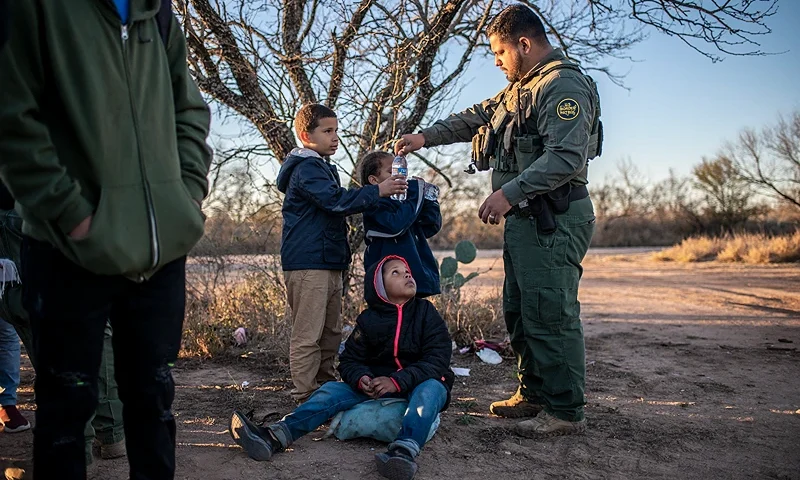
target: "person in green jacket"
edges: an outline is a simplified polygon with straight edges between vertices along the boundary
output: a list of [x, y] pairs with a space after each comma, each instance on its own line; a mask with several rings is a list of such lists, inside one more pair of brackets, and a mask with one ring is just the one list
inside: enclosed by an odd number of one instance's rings
[[595, 217], [587, 189], [587, 160], [599, 155], [602, 129], [599, 120], [599, 99], [594, 82], [558, 49], [551, 47], [542, 22], [529, 7], [517, 3], [501, 11], [488, 26], [487, 35], [496, 63], [511, 83], [496, 96], [462, 112], [438, 121], [418, 134], [404, 134], [396, 144], [396, 152], [404, 154], [426, 147], [472, 141], [475, 163], [479, 170], [491, 169], [492, 193], [478, 209], [483, 223], [499, 224], [502, 216], [507, 216], [504, 235], [504, 317], [518, 364], [519, 387], [510, 399], [494, 402], [489, 410], [496, 415], [515, 418], [536, 416], [517, 424], [516, 433], [530, 437], [544, 437], [585, 431], [584, 406], [585, 364], [584, 341], [577, 295], [582, 263], [593, 233]]
[[210, 121], [209, 111], [188, 71], [186, 44], [177, 19], [170, 17], [166, 36], [158, 15], [169, 2], [158, 0], [72, 0], [68, 2], [18, 0], [8, 4], [14, 25], [0, 59], [0, 177], [10, 190], [23, 223], [21, 266], [24, 305], [31, 318], [37, 367], [35, 387], [37, 405], [34, 438], [34, 470], [37, 478], [85, 479], [84, 427], [97, 406], [97, 382], [107, 318], [112, 326], [115, 373], [122, 402], [125, 436], [132, 479], [173, 479], [175, 469], [175, 422], [171, 410], [175, 390], [171, 370], [179, 352], [185, 305], [185, 255], [203, 235], [205, 218], [200, 205], [208, 191], [207, 175], [212, 155], [206, 143]]

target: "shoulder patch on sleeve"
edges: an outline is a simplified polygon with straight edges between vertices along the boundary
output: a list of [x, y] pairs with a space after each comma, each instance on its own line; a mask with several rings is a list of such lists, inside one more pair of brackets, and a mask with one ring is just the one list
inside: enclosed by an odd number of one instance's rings
[[573, 99], [569, 98], [565, 98], [558, 103], [556, 107], [556, 112], [559, 118], [566, 121], [570, 121], [576, 119], [580, 112], [580, 107], [577, 101]]

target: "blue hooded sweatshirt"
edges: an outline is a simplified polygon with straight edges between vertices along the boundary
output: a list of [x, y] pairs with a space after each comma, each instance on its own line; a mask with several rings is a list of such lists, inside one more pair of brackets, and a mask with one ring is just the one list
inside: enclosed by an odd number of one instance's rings
[[406, 200], [401, 202], [384, 198], [380, 199], [376, 208], [364, 213], [363, 221], [366, 234], [365, 268], [370, 266], [390, 255], [396, 255], [405, 259], [417, 284], [417, 297], [421, 298], [440, 293], [440, 284], [438, 264], [427, 242], [427, 238], [434, 236], [441, 228], [442, 220], [438, 201], [424, 199], [423, 192], [424, 181], [416, 179], [410, 179]]

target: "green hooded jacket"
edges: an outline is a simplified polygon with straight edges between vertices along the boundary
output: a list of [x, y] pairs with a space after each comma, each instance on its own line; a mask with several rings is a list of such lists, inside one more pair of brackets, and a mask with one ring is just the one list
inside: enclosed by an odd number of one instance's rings
[[[186, 43], [178, 23], [174, 17], [167, 45], [161, 40], [155, 16], [160, 6], [160, 0], [130, 0], [130, 22], [123, 27], [112, 0], [15, 0], [9, 4], [13, 26], [7, 46], [0, 54], [0, 176], [16, 200], [25, 234], [55, 246], [74, 262], [97, 274], [123, 275], [140, 280], [147, 278], [163, 265], [186, 254], [203, 235], [205, 218], [199, 206], [208, 191], [207, 176], [212, 154], [206, 143], [210, 121], [209, 111], [188, 71]], [[93, 218], [88, 236], [75, 241], [67, 235], [90, 214]]]

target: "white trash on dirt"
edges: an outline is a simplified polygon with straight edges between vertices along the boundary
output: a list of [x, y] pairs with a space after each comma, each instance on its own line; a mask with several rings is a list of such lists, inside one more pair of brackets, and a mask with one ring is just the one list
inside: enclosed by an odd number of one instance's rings
[[238, 327], [233, 334], [233, 336], [237, 346], [241, 346], [245, 344], [246, 344], [247, 340], [246, 330], [242, 327]]
[[489, 348], [484, 348], [476, 352], [477, 355], [483, 362], [494, 365], [500, 364], [502, 361], [502, 357], [495, 351]]
[[470, 375], [470, 369], [468, 368], [451, 367], [451, 369], [457, 377], [458, 376], [465, 377], [469, 377]]

